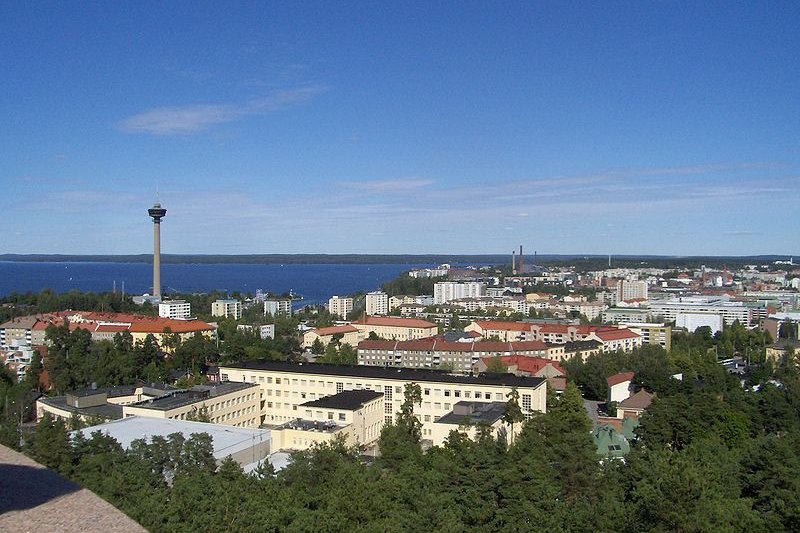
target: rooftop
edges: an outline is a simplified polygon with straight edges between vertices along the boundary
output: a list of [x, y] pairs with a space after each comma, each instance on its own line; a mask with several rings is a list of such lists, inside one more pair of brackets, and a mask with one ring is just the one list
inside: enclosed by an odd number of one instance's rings
[[633, 380], [634, 376], [634, 372], [624, 372], [620, 373], [607, 377], [607, 385], [612, 386]]
[[411, 318], [387, 317], [368, 316], [352, 323], [355, 325], [380, 326], [387, 326], [413, 328], [423, 329], [428, 328], [437, 328], [438, 326], [434, 323], [419, 319]]
[[51, 397], [41, 396], [38, 400], [45, 404], [58, 409], [85, 416], [100, 417], [104, 419], [110, 419], [114, 420], [122, 418], [123, 414], [123, 407], [120, 405], [108, 403], [102, 405], [96, 406], [77, 408], [68, 404], [66, 396]]
[[298, 363], [282, 361], [275, 361], [253, 360], [220, 367], [221, 373], [227, 369], [248, 369], [278, 372], [315, 374], [320, 375], [332, 375], [420, 382], [437, 382], [518, 387], [528, 387], [537, 388], [546, 382], [544, 378], [525, 377], [508, 374], [455, 375], [442, 370], [414, 368], [403, 368], [356, 365], [341, 365], [321, 363]]
[[498, 402], [459, 401], [455, 404], [453, 410], [440, 418], [436, 423], [459, 425], [465, 424], [472, 425], [476, 425], [480, 423], [487, 423], [491, 425], [499, 420], [504, 416], [506, 409], [505, 403]]
[[253, 383], [231, 382], [224, 382], [214, 385], [197, 385], [188, 390], [179, 390], [173, 391], [161, 397], [145, 400], [131, 405], [131, 407], [161, 410], [169, 410], [203, 401], [207, 399], [220, 396], [253, 387], [258, 387], [258, 385]]
[[275, 429], [290, 429], [306, 431], [311, 431], [328, 433], [332, 433], [337, 431], [343, 427], [331, 421], [315, 421], [299, 419], [295, 419], [279, 426]]
[[347, 410], [355, 410], [372, 401], [383, 396], [382, 393], [370, 390], [347, 390], [342, 392], [315, 400], [303, 403], [302, 406]]

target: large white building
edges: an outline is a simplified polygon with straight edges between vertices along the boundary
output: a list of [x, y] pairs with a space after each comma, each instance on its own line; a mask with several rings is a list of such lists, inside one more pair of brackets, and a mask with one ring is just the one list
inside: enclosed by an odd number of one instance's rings
[[242, 304], [240, 301], [233, 299], [219, 299], [212, 303], [211, 310], [212, 316], [217, 316], [228, 317], [236, 319], [240, 319], [242, 316]]
[[520, 396], [520, 406], [525, 416], [529, 417], [535, 412], [546, 412], [546, 379], [516, 376], [512, 374], [468, 376], [451, 374], [435, 370], [285, 362], [281, 361], [251, 361], [219, 367], [222, 380], [243, 381], [257, 384], [261, 387], [262, 410], [262, 422], [266, 424], [281, 424], [303, 417], [303, 404], [349, 390], [371, 390], [383, 394], [385, 423], [393, 421], [404, 399], [405, 386], [412, 383], [421, 386], [422, 404], [415, 406], [415, 413], [422, 423], [423, 439], [433, 439], [434, 424], [454, 410], [455, 404], [462, 401], [493, 402], [505, 402], [509, 393], [515, 388]]
[[340, 297], [335, 295], [329, 299], [328, 308], [330, 313], [344, 319], [353, 311], [354, 303], [353, 298], [347, 297]]
[[751, 313], [749, 308], [739, 301], [732, 301], [726, 298], [714, 297], [698, 297], [682, 297], [661, 301], [650, 301], [649, 306], [650, 316], [662, 317], [663, 321], [677, 321], [679, 315], [693, 315], [697, 314], [708, 315], [719, 315], [725, 325], [731, 325], [737, 320], [744, 325], [749, 325]]
[[619, 280], [617, 287], [617, 301], [640, 300], [646, 300], [648, 297], [648, 286], [646, 281], [637, 281]]
[[373, 291], [365, 295], [366, 314], [371, 316], [376, 315], [386, 315], [389, 313], [388, 296], [385, 292], [379, 291]]
[[434, 284], [434, 304], [441, 304], [446, 303], [452, 300], [464, 298], [479, 298], [485, 296], [487, 284], [483, 282], [438, 282]]
[[191, 303], [181, 300], [169, 300], [167, 301], [162, 301], [159, 305], [159, 316], [163, 318], [180, 319], [187, 319], [191, 317]]
[[293, 312], [292, 307], [292, 300], [289, 298], [266, 298], [264, 301], [264, 314], [274, 316], [280, 315], [291, 316]]

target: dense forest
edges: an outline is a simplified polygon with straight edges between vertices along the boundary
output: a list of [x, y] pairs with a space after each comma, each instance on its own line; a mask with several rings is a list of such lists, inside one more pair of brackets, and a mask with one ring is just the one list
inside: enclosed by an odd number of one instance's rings
[[359, 531], [370, 532], [401, 531], [683, 531], [798, 531], [800, 524], [800, 377], [794, 368], [779, 368], [774, 383], [749, 392], [712, 362], [701, 384], [691, 379], [669, 390], [664, 388], [640, 423], [637, 442], [625, 461], [600, 460], [589, 434], [590, 424], [577, 388], [571, 385], [559, 400], [550, 395], [547, 413], [529, 419], [512, 444], [482, 431], [475, 441], [454, 430], [444, 446], [422, 451], [412, 403], [400, 413], [396, 424], [385, 428], [380, 441], [383, 457], [364, 464], [357, 451], [336, 443], [293, 454], [291, 465], [275, 474], [268, 466], [246, 475], [233, 461], [214, 467], [209, 443], [202, 437], [160, 439], [149, 447], [140, 442], [124, 452], [116, 442], [101, 435], [70, 440], [64, 424], [44, 419], [26, 443], [26, 453], [102, 496], [153, 532], [168, 531]]

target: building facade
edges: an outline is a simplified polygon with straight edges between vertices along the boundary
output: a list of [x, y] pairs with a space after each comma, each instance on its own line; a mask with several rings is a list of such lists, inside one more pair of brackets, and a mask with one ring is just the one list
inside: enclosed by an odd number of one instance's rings
[[372, 291], [374, 292], [367, 293], [365, 297], [366, 314], [371, 316], [378, 315], [387, 315], [389, 311], [388, 295], [381, 291]]
[[178, 319], [187, 319], [191, 317], [191, 303], [181, 300], [167, 300], [159, 303], [158, 310], [159, 308], [159, 316], [163, 318]]
[[331, 314], [343, 319], [347, 318], [347, 315], [353, 311], [354, 305], [353, 298], [334, 296], [328, 300], [328, 309]]
[[216, 316], [236, 319], [237, 320], [241, 318], [243, 310], [242, 302], [234, 299], [220, 299], [212, 303], [211, 308], [211, 312], [212, 316]]
[[282, 315], [287, 316], [293, 315], [292, 302], [291, 298], [266, 298], [264, 301], [264, 314], [274, 316]]
[[466, 298], [477, 298], [485, 296], [487, 284], [483, 282], [438, 282], [434, 284], [434, 304], [443, 304], [455, 299]]

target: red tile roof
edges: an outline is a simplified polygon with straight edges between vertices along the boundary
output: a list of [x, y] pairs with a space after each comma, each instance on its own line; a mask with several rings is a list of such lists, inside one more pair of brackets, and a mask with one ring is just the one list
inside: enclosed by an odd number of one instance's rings
[[163, 333], [166, 328], [170, 329], [172, 333], [187, 333], [203, 331], [210, 331], [214, 328], [209, 324], [199, 320], [181, 320], [162, 318], [156, 318], [148, 317], [148, 319], [135, 321], [131, 324], [130, 331], [138, 333]]
[[359, 350], [392, 350], [425, 351], [472, 352], [485, 352], [489, 353], [506, 352], [515, 353], [513, 352], [545, 351], [546, 345], [540, 341], [500, 342], [452, 342], [433, 337], [423, 339], [403, 341], [381, 340], [364, 340], [358, 344]]
[[612, 328], [614, 329], [607, 329], [597, 330], [594, 332], [598, 337], [604, 341], [627, 339], [628, 338], [638, 338], [639, 335], [628, 329]]
[[607, 383], [610, 387], [627, 381], [631, 381], [634, 377], [634, 372], [626, 372], [622, 373], [616, 374], [607, 378]]
[[652, 401], [654, 394], [648, 392], [643, 389], [641, 390], [619, 403], [618, 408], [641, 410], [648, 408]]
[[[557, 362], [545, 358], [519, 355], [513, 355], [509, 356], [501, 356], [500, 360], [507, 368], [516, 367], [518, 371], [525, 372], [531, 374], [535, 374], [540, 371], [548, 365], [550, 365], [562, 375], [566, 375], [564, 371]], [[494, 358], [482, 358], [483, 363], [488, 365], [489, 361]]]
[[437, 328], [436, 324], [424, 320], [412, 318], [390, 317], [367, 316], [352, 323], [356, 325], [379, 326], [387, 326], [424, 329], [427, 328]]
[[320, 336], [326, 336], [340, 334], [350, 333], [359, 331], [358, 329], [350, 325], [344, 325], [340, 326], [333, 326], [311, 330], [316, 334]]

